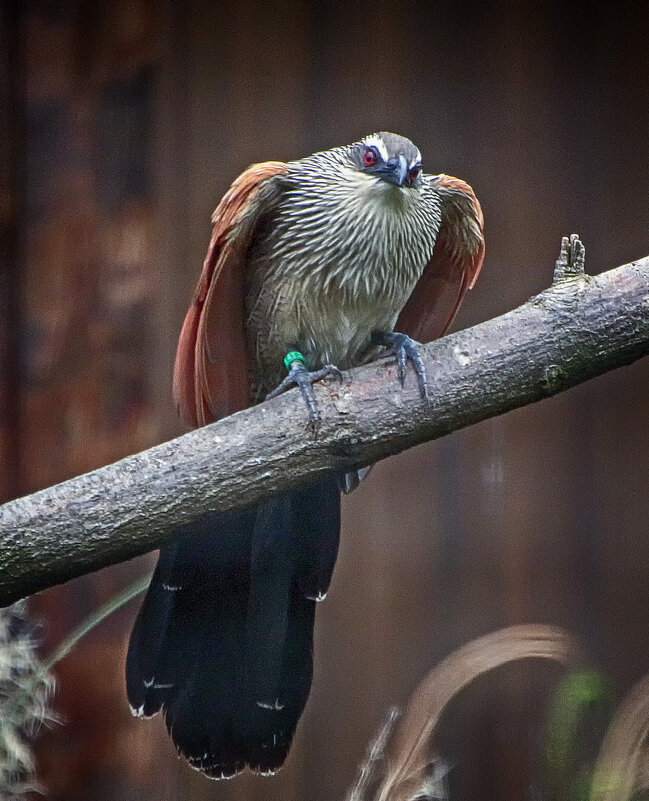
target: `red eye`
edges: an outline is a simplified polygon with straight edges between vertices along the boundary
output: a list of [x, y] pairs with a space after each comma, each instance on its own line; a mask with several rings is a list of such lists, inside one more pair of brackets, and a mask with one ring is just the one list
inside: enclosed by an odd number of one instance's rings
[[369, 148], [365, 151], [364, 158], [364, 162], [365, 166], [374, 166], [377, 162], [378, 158], [374, 150]]
[[418, 179], [420, 175], [422, 170], [421, 166], [415, 166], [410, 170], [409, 175], [409, 179], [410, 181], [414, 181]]

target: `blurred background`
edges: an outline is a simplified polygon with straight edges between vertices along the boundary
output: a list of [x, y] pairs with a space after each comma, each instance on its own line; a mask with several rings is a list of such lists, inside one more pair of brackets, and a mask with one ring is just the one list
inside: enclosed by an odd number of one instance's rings
[[[320, 2], [126, 0], [34, 2], [0, 4], [0, 489], [3, 501], [41, 488], [183, 433], [172, 408], [170, 386], [175, 344], [210, 236], [210, 213], [233, 178], [252, 161], [292, 159], [385, 129], [408, 135], [421, 148], [427, 172], [448, 172], [469, 181], [483, 204], [488, 253], [481, 279], [466, 300], [454, 328], [466, 327], [509, 310], [549, 285], [562, 236], [578, 231], [587, 247], [587, 271], [596, 273], [649, 253], [649, 4], [371, 0]], [[314, 687], [287, 764], [276, 778], [244, 777], [229, 783], [209, 782], [178, 761], [161, 720], [132, 720], [122, 687], [125, 649], [137, 602], [108, 620], [60, 664], [54, 707], [62, 722], [47, 729], [38, 744], [39, 776], [53, 799], [273, 799], [313, 801], [341, 799], [390, 705], [403, 702], [430, 667], [471, 639], [510, 623], [553, 623], [573, 632], [608, 683], [612, 705], [649, 669], [649, 463], [649, 361], [644, 361], [542, 402], [384, 461], [345, 503], [341, 552], [328, 600], [318, 610]], [[448, 762], [451, 799], [544, 799], [541, 752], [546, 712], [561, 673], [555, 666], [528, 663], [480, 679], [446, 711], [434, 745]], [[43, 621], [43, 650], [48, 652], [88, 613], [154, 565], [151, 556], [74, 581], [35, 597], [30, 611]], [[580, 747], [586, 756], [596, 748], [604, 726], [596, 714]]]

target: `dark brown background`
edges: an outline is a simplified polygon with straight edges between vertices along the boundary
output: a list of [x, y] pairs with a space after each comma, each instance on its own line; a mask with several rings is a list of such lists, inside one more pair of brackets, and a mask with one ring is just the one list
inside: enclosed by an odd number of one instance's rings
[[[421, 147], [427, 171], [457, 174], [471, 183], [484, 205], [488, 248], [483, 277], [467, 300], [455, 326], [467, 326], [510, 309], [549, 284], [561, 235], [579, 231], [587, 247], [587, 269], [594, 273], [649, 252], [649, 8], [646, 4], [370, 1], [346, 2], [126, 2], [70, 2], [3, 3], [0, 13], [0, 256], [0, 476], [3, 498], [35, 490], [178, 434], [169, 391], [175, 340], [209, 239], [209, 214], [231, 180], [254, 160], [290, 159], [386, 128], [408, 135]], [[54, 799], [341, 799], [368, 742], [392, 703], [404, 701], [426, 671], [456, 647], [483, 633], [516, 621], [562, 624], [584, 642], [590, 660], [608, 675], [616, 699], [649, 669], [648, 423], [649, 363], [643, 362], [552, 399], [413, 450], [379, 466], [358, 492], [345, 501], [341, 554], [329, 599], [319, 610], [315, 685], [288, 764], [278, 778], [210, 784], [177, 761], [160, 721], [131, 721], [122, 689], [123, 657], [134, 607], [110, 620], [61, 665], [57, 709], [69, 722], [46, 733], [39, 752], [41, 774]], [[482, 680], [453, 705], [444, 720], [437, 746], [451, 763], [452, 799], [538, 799], [543, 710], [559, 673], [532, 664]], [[146, 558], [40, 595], [32, 609], [46, 621], [45, 648], [49, 648], [88, 612], [151, 564]]]

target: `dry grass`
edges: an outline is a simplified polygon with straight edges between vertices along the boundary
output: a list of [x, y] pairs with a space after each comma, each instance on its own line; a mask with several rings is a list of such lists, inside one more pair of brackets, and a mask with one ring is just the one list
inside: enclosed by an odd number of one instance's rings
[[509, 663], [524, 659], [547, 659], [566, 665], [577, 660], [578, 652], [573, 639], [559, 628], [542, 625], [521, 625], [504, 629], [474, 640], [453, 653], [432, 670], [415, 690], [406, 709], [398, 722], [396, 709], [392, 711], [389, 719], [371, 749], [348, 801], [423, 801], [449, 798], [445, 780], [448, 768], [433, 750], [431, 744], [441, 716], [450, 701], [470, 683], [487, 672]]
[[10, 607], [0, 610], [0, 798], [11, 801], [28, 792], [39, 789], [34, 777], [35, 767], [31, 741], [42, 722], [48, 718], [48, 702], [53, 689], [53, 679], [50, 673], [43, 669], [37, 654], [33, 629], [28, 620], [24, 602], [19, 602]]

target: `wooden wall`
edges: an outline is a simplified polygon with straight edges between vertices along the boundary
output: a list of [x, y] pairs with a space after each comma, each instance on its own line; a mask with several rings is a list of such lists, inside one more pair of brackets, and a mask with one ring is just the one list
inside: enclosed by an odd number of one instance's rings
[[[231, 180], [252, 160], [295, 158], [384, 128], [409, 135], [423, 151], [426, 170], [451, 172], [470, 181], [484, 205], [488, 250], [483, 276], [455, 323], [461, 328], [506, 311], [549, 284], [561, 236], [578, 231], [587, 247], [587, 269], [594, 273], [646, 254], [649, 248], [649, 61], [649, 10], [639, 3], [624, 9], [607, 4], [361, 0], [354, 2], [243, 1], [29, 4], [21, 22], [25, 76], [27, 209], [22, 221], [20, 293], [23, 371], [19, 396], [21, 491], [30, 491], [180, 432], [168, 396], [174, 344], [209, 238], [209, 214]], [[62, 667], [61, 696], [74, 726], [53, 730], [43, 744], [44, 776], [56, 789], [53, 798], [268, 799], [322, 801], [342, 797], [368, 742], [391, 704], [404, 701], [424, 673], [458, 645], [514, 621], [562, 624], [582, 641], [590, 661], [607, 673], [616, 698], [649, 669], [649, 548], [646, 522], [649, 505], [649, 363], [642, 362], [554, 398], [391, 458], [345, 504], [341, 555], [329, 597], [319, 611], [314, 689], [289, 763], [277, 778], [211, 784], [178, 763], [159, 722], [129, 722], [119, 672], [132, 611], [110, 624]], [[524, 666], [480, 683], [449, 709], [437, 746], [451, 763], [451, 799], [537, 799], [542, 713], [558, 675], [555, 669]], [[132, 564], [44, 595], [39, 605], [53, 639], [140, 568]]]

